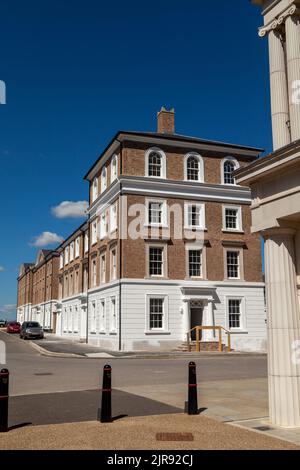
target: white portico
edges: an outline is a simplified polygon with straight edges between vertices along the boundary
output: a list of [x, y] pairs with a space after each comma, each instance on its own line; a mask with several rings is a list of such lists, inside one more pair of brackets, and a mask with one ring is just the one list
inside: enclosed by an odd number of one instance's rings
[[[214, 311], [214, 294], [217, 289], [213, 287], [208, 289], [206, 288], [196, 287], [194, 288], [183, 288], [181, 289], [183, 297], [182, 299], [183, 303], [183, 340], [186, 341], [187, 333], [196, 326], [207, 326], [211, 327], [215, 326], [213, 309]], [[215, 335], [213, 330], [204, 330], [202, 336], [202, 341], [206, 342], [215, 341]]]

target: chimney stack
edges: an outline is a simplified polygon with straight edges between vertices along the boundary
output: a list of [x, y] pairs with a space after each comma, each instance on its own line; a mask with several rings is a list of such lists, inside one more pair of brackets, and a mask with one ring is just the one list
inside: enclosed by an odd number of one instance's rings
[[175, 111], [173, 107], [170, 111], [167, 111], [165, 107], [162, 107], [160, 112], [157, 113], [157, 131], [158, 133], [167, 134], [174, 134], [175, 132]]

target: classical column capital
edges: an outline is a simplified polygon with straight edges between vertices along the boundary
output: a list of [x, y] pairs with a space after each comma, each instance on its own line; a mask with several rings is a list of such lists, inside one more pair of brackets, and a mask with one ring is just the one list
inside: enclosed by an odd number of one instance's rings
[[267, 25], [260, 28], [259, 27], [258, 36], [262, 38], [266, 36], [266, 34], [273, 30], [277, 29], [278, 25], [278, 20], [276, 19]]
[[292, 228], [280, 227], [273, 227], [275, 228], [268, 229], [261, 232], [262, 237], [266, 240], [272, 238], [270, 239], [277, 238], [292, 238], [294, 237], [296, 233], [296, 229]]
[[299, 6], [295, 5], [297, 4], [291, 4], [284, 12], [280, 14], [277, 20], [278, 24], [279, 25], [283, 24], [287, 17], [292, 16], [298, 16], [300, 15], [300, 11]]
[[276, 18], [266, 25], [260, 28], [259, 27], [258, 35], [262, 38], [264, 37], [273, 30], [275, 30], [281, 27], [289, 16], [296, 16], [300, 17], [300, 4], [296, 3], [295, 3], [291, 5]]

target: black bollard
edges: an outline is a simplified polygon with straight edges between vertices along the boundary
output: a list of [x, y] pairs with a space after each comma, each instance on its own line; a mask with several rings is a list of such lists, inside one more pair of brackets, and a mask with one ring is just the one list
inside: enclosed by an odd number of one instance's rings
[[101, 408], [100, 412], [98, 415], [98, 420], [99, 418], [99, 414], [100, 414], [100, 422], [103, 423], [111, 423], [112, 421], [112, 417], [111, 394], [111, 373], [112, 369], [110, 365], [105, 365], [103, 369], [103, 378], [102, 397]]
[[7, 432], [8, 430], [8, 406], [9, 384], [9, 373], [8, 369], [2, 369], [0, 372], [0, 432]]
[[197, 415], [198, 413], [198, 409], [197, 388], [196, 366], [195, 362], [190, 362], [189, 365], [189, 373], [188, 394], [188, 414], [191, 415]]

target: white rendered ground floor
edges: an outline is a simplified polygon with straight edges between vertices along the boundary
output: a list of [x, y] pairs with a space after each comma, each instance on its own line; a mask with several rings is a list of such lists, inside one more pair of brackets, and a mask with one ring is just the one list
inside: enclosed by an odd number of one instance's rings
[[55, 322], [55, 316], [57, 308], [58, 302], [57, 300], [52, 300], [47, 302], [35, 305], [29, 304], [22, 306], [17, 309], [17, 320], [21, 323], [28, 321], [34, 321], [39, 322], [45, 331], [55, 331], [56, 327]]
[[[239, 283], [221, 282], [217, 283], [205, 282], [134, 280], [123, 280], [120, 282], [111, 283], [99, 288], [92, 289], [87, 293], [64, 299], [58, 304], [52, 320], [53, 332], [64, 337], [88, 343], [105, 349], [114, 350], [140, 351], [171, 350], [178, 347], [186, 340], [187, 332], [196, 326], [221, 326], [231, 332], [231, 347], [237, 351], [266, 351], [266, 320], [264, 294], [264, 283]], [[210, 330], [202, 334], [202, 341], [218, 341], [217, 333]], [[36, 314], [31, 319], [38, 319]]]

